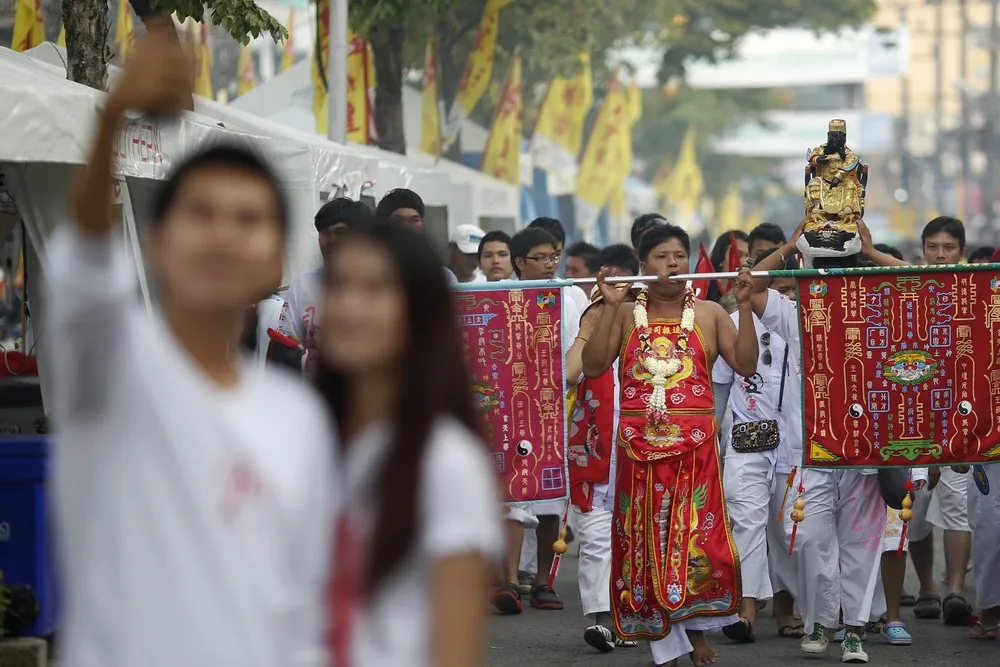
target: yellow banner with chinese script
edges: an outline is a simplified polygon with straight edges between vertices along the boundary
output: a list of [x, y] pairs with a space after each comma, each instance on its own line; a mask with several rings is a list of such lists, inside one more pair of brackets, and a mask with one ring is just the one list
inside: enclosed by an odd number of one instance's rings
[[632, 164], [631, 123], [631, 106], [626, 91], [616, 78], [611, 79], [605, 98], [591, 132], [580, 166], [577, 182], [577, 196], [585, 203], [598, 210], [608, 204], [614, 191], [630, 173]]
[[426, 48], [424, 70], [422, 80], [421, 142], [420, 147], [421, 151], [428, 154], [438, 156], [442, 153], [441, 119], [440, 106], [440, 83], [435, 41], [433, 37], [429, 37]]
[[578, 72], [570, 77], [555, 77], [549, 87], [538, 116], [532, 138], [532, 155], [534, 165], [556, 177], [564, 173], [569, 175], [566, 186], [553, 188], [553, 178], [549, 179], [549, 194], [556, 196], [573, 193], [578, 160], [583, 144], [584, 126], [588, 112], [593, 103], [592, 79], [589, 54], [583, 53], [579, 55], [580, 65]]
[[520, 183], [520, 151], [522, 135], [523, 110], [522, 97], [522, 67], [520, 54], [515, 53], [506, 77], [502, 97], [496, 108], [488, 139], [482, 155], [481, 171], [502, 180], [516, 185]]
[[39, 45], [45, 41], [44, 24], [40, 0], [16, 0], [16, 5], [11, 48], [16, 51], [26, 51]]
[[134, 36], [134, 27], [131, 10], [128, 0], [120, 0], [117, 18], [115, 40], [115, 45], [118, 56], [122, 62], [126, 59], [132, 47]]

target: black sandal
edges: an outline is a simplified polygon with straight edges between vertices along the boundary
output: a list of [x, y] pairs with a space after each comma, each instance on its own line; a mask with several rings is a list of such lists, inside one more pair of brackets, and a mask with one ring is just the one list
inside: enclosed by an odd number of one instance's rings
[[797, 624], [795, 625], [787, 625], [779, 627], [777, 632], [778, 636], [791, 639], [800, 639], [805, 636], [804, 624]]
[[751, 643], [755, 642], [755, 637], [752, 625], [748, 619], [740, 617], [737, 622], [724, 627], [722, 630], [723, 634], [728, 638], [739, 643]]
[[968, 626], [972, 613], [972, 608], [962, 595], [956, 594], [947, 594], [944, 599], [942, 605], [944, 620], [944, 624], [952, 626]]

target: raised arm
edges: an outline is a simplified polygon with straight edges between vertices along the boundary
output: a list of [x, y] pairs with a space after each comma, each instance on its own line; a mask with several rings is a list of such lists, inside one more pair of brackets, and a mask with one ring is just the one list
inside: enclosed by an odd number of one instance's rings
[[611, 367], [617, 357], [621, 343], [623, 320], [621, 314], [624, 301], [631, 285], [610, 286], [604, 280], [606, 275], [602, 269], [597, 278], [604, 304], [597, 322], [582, 351], [582, 373], [589, 378], [598, 378]]
[[738, 319], [735, 328], [729, 315], [718, 304], [710, 304], [715, 315], [719, 353], [736, 374], [747, 377], [756, 373], [759, 352], [757, 336], [753, 318], [754, 314], [751, 305], [753, 282], [748, 268], [742, 268], [733, 288], [733, 293], [738, 303]]
[[[804, 230], [806, 220], [802, 220], [790, 238], [776, 252], [772, 253], [753, 266], [753, 271], [769, 271], [778, 270], [783, 266], [786, 259], [797, 253], [797, 242]], [[750, 306], [755, 315], [762, 317], [767, 305], [769, 279], [754, 279], [750, 297]]]
[[858, 224], [858, 228], [862, 243], [862, 252], [866, 255], [876, 264], [880, 266], [908, 266], [907, 262], [896, 258], [875, 248], [870, 230], [864, 222], [860, 221]]

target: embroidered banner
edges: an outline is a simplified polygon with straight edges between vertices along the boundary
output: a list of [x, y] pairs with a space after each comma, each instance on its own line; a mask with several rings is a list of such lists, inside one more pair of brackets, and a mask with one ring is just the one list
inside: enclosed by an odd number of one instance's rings
[[812, 272], [809, 278], [797, 271], [802, 338], [804, 457], [806, 467], [881, 467], [971, 464], [1000, 461], [1000, 281], [1000, 266], [884, 270]]
[[490, 289], [484, 285], [482, 289], [457, 289], [453, 297], [457, 312], [463, 348], [471, 373], [476, 404], [484, 417], [488, 441], [492, 448], [495, 470], [502, 481], [506, 502], [529, 502], [562, 499], [568, 494], [565, 448], [564, 374], [561, 337], [562, 296], [559, 286]]

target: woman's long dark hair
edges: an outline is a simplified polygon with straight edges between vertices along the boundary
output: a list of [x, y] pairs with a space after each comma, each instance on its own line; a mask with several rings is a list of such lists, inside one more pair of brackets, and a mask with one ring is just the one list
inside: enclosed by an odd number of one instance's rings
[[[728, 271], [727, 263], [731, 234], [738, 240], [748, 241], [749, 237], [746, 233], [739, 230], [725, 231], [717, 237], [709, 256], [716, 272]], [[722, 295], [720, 290], [716, 281], [711, 281], [709, 287], [706, 300], [718, 302]]]
[[[398, 225], [380, 224], [354, 233], [336, 251], [340, 253], [359, 243], [369, 243], [389, 254], [405, 299], [405, 325], [409, 338], [400, 376], [400, 389], [392, 418], [390, 447], [376, 482], [378, 507], [368, 561], [370, 567], [363, 585], [370, 594], [388, 579], [412, 549], [419, 529], [419, 482], [431, 430], [440, 417], [450, 415], [475, 432], [480, 432], [471, 392], [469, 375], [461, 349], [452, 301], [439, 258], [427, 240], [417, 233]], [[320, 391], [340, 425], [342, 447], [347, 444], [343, 429], [352, 408], [349, 402], [349, 378], [341, 372], [322, 366], [317, 381]]]

